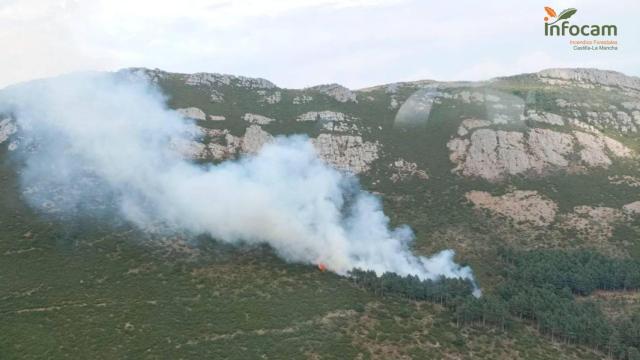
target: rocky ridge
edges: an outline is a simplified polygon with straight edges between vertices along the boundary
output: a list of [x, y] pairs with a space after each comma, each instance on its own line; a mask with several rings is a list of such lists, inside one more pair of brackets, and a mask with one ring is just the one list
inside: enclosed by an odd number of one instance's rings
[[546, 82], [552, 84], [567, 84], [576, 83], [580, 84], [601, 85], [609, 86], [624, 87], [636, 90], [640, 90], [640, 78], [625, 75], [619, 72], [595, 69], [583, 68], [570, 69], [564, 68], [555, 68], [540, 71], [537, 75]]
[[342, 103], [351, 102], [358, 103], [356, 94], [347, 88], [341, 85], [337, 84], [328, 84], [326, 85], [320, 85], [308, 88], [306, 89], [312, 91], [316, 91], [327, 95]]

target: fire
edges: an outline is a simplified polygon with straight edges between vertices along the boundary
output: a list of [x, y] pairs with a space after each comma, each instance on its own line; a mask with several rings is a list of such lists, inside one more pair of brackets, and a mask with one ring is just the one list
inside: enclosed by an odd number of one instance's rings
[[320, 263], [317, 265], [319, 270], [322, 272], [324, 272], [326, 269], [326, 265], [325, 265], [321, 263]]

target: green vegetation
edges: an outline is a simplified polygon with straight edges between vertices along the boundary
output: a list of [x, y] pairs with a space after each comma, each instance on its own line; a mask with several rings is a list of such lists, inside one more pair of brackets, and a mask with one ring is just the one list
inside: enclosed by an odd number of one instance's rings
[[442, 278], [435, 280], [421, 280], [416, 276], [409, 276], [403, 277], [395, 273], [391, 273], [387, 272], [378, 277], [374, 271], [366, 271], [359, 269], [354, 269], [349, 274], [355, 284], [372, 291], [377, 295], [382, 296], [389, 293], [395, 295], [399, 294], [412, 300], [421, 301], [428, 301], [445, 305], [453, 304], [463, 298], [470, 296], [473, 290], [473, 284], [468, 280]]
[[515, 321], [526, 319], [532, 322], [540, 333], [551, 337], [552, 341], [561, 341], [568, 344], [578, 343], [588, 345], [617, 359], [632, 359], [640, 347], [640, 314], [636, 313], [629, 318], [616, 321], [609, 321], [598, 306], [592, 301], [576, 301], [576, 295], [589, 295], [596, 290], [638, 290], [640, 286], [640, 261], [611, 259], [590, 251], [535, 251], [517, 252], [510, 249], [502, 249], [500, 253], [505, 280], [491, 293], [480, 298], [471, 297], [472, 285], [466, 281], [453, 279], [429, 280], [422, 281], [413, 276], [402, 277], [396, 274], [386, 273], [378, 277], [374, 272], [355, 269], [350, 274], [355, 284], [366, 288], [379, 296], [402, 296], [413, 300], [434, 302], [444, 305], [455, 313], [457, 324], [499, 328], [503, 330], [512, 328]]
[[585, 344], [607, 353], [615, 358], [624, 359], [634, 353], [640, 345], [640, 313], [630, 318], [615, 322], [608, 321], [598, 306], [589, 301], [576, 302], [575, 295], [588, 295], [597, 290], [637, 290], [640, 286], [640, 261], [611, 259], [590, 251], [578, 251], [568, 252], [554, 250], [517, 252], [505, 250], [500, 252], [506, 280], [493, 293], [479, 300], [467, 299], [456, 309], [460, 323], [477, 323], [497, 325], [504, 328], [508, 323], [508, 314], [518, 318], [531, 320], [539, 331], [555, 340], [571, 343]]
[[[540, 176], [520, 175], [497, 183], [454, 175], [447, 145], [464, 118], [488, 119], [491, 108], [444, 96], [427, 111], [422, 125], [406, 128], [395, 126], [397, 108], [391, 107], [392, 99], [401, 104], [421, 87], [407, 83], [390, 92], [386, 87], [356, 93], [358, 102], [340, 102], [316, 90], [268, 89], [266, 93], [280, 92], [280, 103], [264, 103], [257, 91], [234, 83], [214, 85], [224, 101], [211, 101], [211, 85], [186, 86], [181, 75], [169, 74], [158, 80], [172, 108], [196, 106], [208, 114], [226, 116], [224, 121], [197, 121], [198, 127], [226, 129], [240, 137], [249, 125], [241, 117], [249, 112], [277, 119], [263, 128], [274, 135], [300, 133], [316, 136], [320, 131], [317, 124], [296, 122], [298, 115], [310, 111], [339, 111], [355, 118], [359, 136], [380, 145], [379, 159], [359, 178], [366, 188], [381, 195], [392, 225], [409, 224], [417, 235], [411, 250], [423, 256], [449, 247], [456, 251], [456, 260], [472, 267], [484, 294], [479, 300], [471, 296], [472, 284], [459, 280], [427, 281], [355, 269], [350, 278], [321, 272], [310, 266], [284, 263], [267, 248], [223, 245], [205, 236], [149, 235], [126, 224], [89, 218], [67, 223], [35, 212], [23, 201], [15, 160], [4, 142], [0, 147], [0, 336], [0, 359], [108, 358], [331, 359], [429, 359], [452, 358], [497, 359], [638, 359], [640, 315], [640, 216], [609, 223], [611, 236], [594, 237], [588, 232], [556, 226], [525, 227], [506, 218], [475, 209], [465, 198], [467, 191], [480, 190], [498, 196], [517, 189], [534, 191], [556, 203], [558, 220], [578, 206], [609, 207], [621, 211], [623, 205], [640, 199], [640, 187], [614, 181], [610, 178], [640, 178], [638, 160], [615, 161], [609, 168], [559, 170]], [[523, 75], [441, 91], [448, 94], [467, 92], [502, 94], [530, 109], [578, 118], [638, 99], [629, 89], [549, 85], [533, 75]], [[428, 181], [410, 178], [394, 183], [389, 165], [400, 158], [414, 163], [429, 175]], [[636, 133], [620, 133], [613, 119], [601, 130], [639, 152], [640, 141]], [[535, 125], [524, 122], [494, 125], [499, 130], [518, 130]], [[535, 124], [567, 133], [573, 128]], [[293, 104], [294, 97], [309, 96], [314, 100]], [[558, 98], [579, 106], [559, 106]]]

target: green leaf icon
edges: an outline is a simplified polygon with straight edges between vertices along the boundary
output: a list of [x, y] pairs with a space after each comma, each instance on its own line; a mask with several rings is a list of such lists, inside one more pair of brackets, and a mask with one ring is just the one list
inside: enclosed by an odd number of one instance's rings
[[564, 10], [559, 14], [558, 19], [559, 20], [564, 20], [568, 19], [572, 16], [577, 12], [577, 9], [573, 8], [569, 8]]
[[573, 8], [569, 8], [564, 10], [558, 15], [558, 18], [552, 23], [550, 24], [553, 24], [557, 22], [562, 20], [566, 20], [573, 16], [577, 11], [577, 9]]

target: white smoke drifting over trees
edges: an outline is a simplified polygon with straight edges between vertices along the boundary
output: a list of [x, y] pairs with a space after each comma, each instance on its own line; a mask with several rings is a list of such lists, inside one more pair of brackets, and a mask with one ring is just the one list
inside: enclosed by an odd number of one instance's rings
[[[34, 207], [68, 213], [92, 208], [86, 204], [112, 204], [123, 218], [143, 228], [159, 222], [170, 228], [195, 234], [205, 233], [221, 241], [232, 243], [267, 243], [284, 259], [298, 263], [323, 264], [332, 271], [342, 275], [355, 268], [417, 276], [422, 279], [445, 277], [473, 279], [472, 270], [454, 263], [452, 250], [445, 250], [431, 257], [415, 257], [408, 248], [414, 234], [407, 225], [392, 229], [377, 197], [361, 189], [356, 179], [333, 169], [320, 160], [306, 136], [279, 137], [256, 155], [214, 165], [198, 165], [185, 160], [170, 146], [171, 142], [192, 140], [198, 129], [166, 106], [164, 98], [158, 91], [140, 81], [116, 74], [77, 74], [13, 86], [0, 93], [0, 112], [11, 113], [20, 128], [19, 154], [22, 158], [21, 181], [26, 198]], [[47, 195], [62, 192], [54, 198]]]

